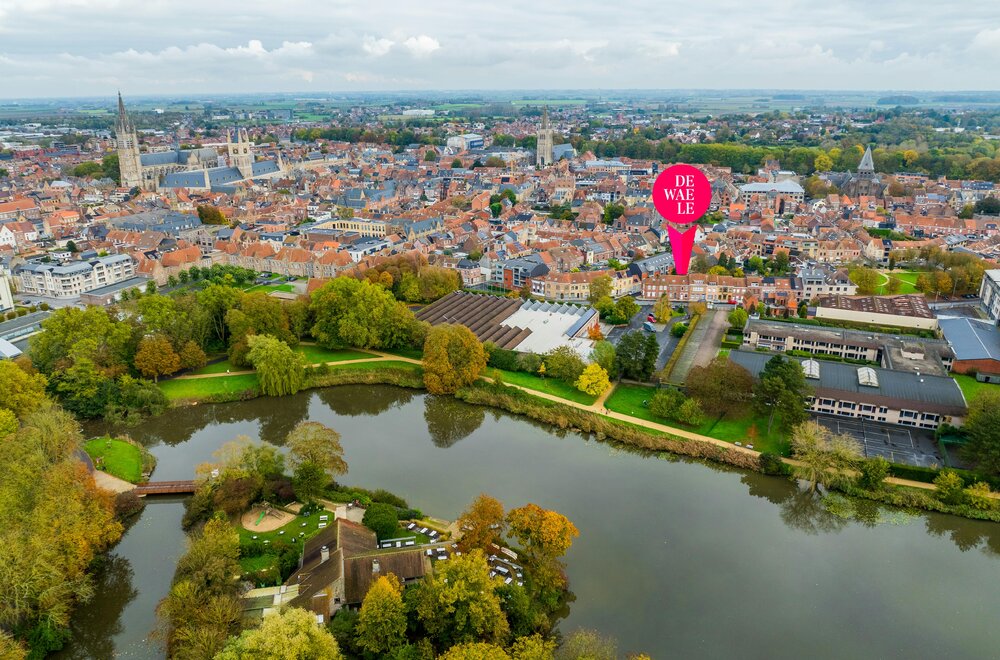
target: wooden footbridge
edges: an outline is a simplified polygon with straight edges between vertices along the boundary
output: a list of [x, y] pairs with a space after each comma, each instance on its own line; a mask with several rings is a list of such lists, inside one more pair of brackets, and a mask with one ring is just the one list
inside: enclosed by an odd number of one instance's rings
[[190, 494], [195, 492], [197, 483], [193, 480], [185, 481], [172, 481], [150, 482], [139, 485], [134, 489], [135, 494], [139, 496], [155, 495], [182, 494]]

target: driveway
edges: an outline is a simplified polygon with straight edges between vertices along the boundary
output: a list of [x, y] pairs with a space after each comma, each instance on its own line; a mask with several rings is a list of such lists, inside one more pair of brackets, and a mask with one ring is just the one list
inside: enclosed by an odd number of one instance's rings
[[727, 324], [727, 312], [720, 310], [709, 310], [698, 322], [684, 347], [683, 352], [678, 359], [669, 375], [670, 382], [677, 383], [683, 382], [692, 368], [696, 365], [705, 366], [717, 355]]

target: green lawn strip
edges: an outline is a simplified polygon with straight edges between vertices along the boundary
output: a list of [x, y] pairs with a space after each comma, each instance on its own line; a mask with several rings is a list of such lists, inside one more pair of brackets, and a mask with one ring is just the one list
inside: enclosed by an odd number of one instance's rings
[[326, 349], [316, 345], [308, 344], [310, 345], [300, 345], [294, 349], [298, 353], [304, 356], [307, 363], [313, 364], [371, 358], [378, 357], [372, 354], [360, 351], [347, 349], [337, 350]]
[[581, 391], [572, 385], [555, 378], [545, 378], [532, 374], [502, 370], [497, 370], [501, 373], [505, 382], [556, 396], [579, 403], [588, 405], [594, 403], [597, 398]]
[[396, 369], [401, 369], [418, 373], [422, 373], [422, 366], [414, 363], [392, 360], [383, 360], [385, 361], [365, 362], [339, 365], [335, 364], [327, 366], [331, 371], [348, 370], [378, 370], [391, 368]]
[[957, 374], [950, 374], [957, 383], [962, 391], [967, 403], [971, 401], [979, 392], [995, 388], [1000, 388], [1000, 384], [979, 382], [972, 376]]
[[422, 350], [419, 349], [403, 348], [401, 349], [382, 349], [382, 352], [393, 355], [414, 359], [421, 360], [423, 356]]
[[103, 459], [103, 471], [120, 479], [133, 483], [138, 483], [142, 477], [142, 452], [138, 447], [122, 440], [105, 438], [91, 439], [84, 444], [84, 449], [94, 461], [95, 465], [99, 463], [99, 459]]
[[258, 388], [257, 374], [243, 374], [199, 379], [177, 379], [162, 381], [158, 385], [169, 400], [198, 399], [216, 395], [237, 393]]
[[755, 424], [758, 437], [750, 443], [759, 451], [770, 451], [787, 456], [789, 450], [788, 443], [778, 428], [778, 420], [774, 423], [771, 433], [767, 433], [767, 419], [749, 413], [737, 418], [712, 419], [697, 427], [688, 427], [653, 415], [642, 401], [650, 401], [658, 388], [645, 386], [619, 384], [605, 403], [605, 407], [616, 412], [671, 427], [696, 433], [727, 442], [747, 444], [749, 429]]
[[294, 285], [285, 283], [287, 284], [273, 285], [259, 285], [253, 286], [245, 290], [246, 293], [262, 292], [269, 293], [277, 291], [289, 293], [294, 292]]
[[326, 522], [328, 526], [332, 525], [335, 518], [335, 512], [324, 510], [319, 512], [315, 512], [308, 516], [298, 516], [284, 526], [268, 532], [253, 531], [239, 525], [238, 531], [241, 543], [263, 542], [268, 541], [272, 543], [279, 539], [292, 543], [292, 538], [300, 539], [294, 543], [304, 542], [319, 532], [323, 528], [319, 527], [320, 522], [319, 515], [328, 515], [328, 520], [321, 522]]
[[278, 560], [277, 556], [270, 554], [266, 554], [254, 557], [240, 557], [239, 562], [243, 571], [244, 575], [250, 575], [276, 567]]
[[234, 366], [227, 358], [221, 361], [208, 364], [201, 368], [190, 373], [193, 375], [198, 375], [211, 374], [226, 373], [230, 371], [241, 371], [247, 369]]

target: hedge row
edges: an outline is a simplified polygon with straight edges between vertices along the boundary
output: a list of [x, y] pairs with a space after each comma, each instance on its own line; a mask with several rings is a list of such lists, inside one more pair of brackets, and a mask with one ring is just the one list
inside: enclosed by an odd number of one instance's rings
[[578, 430], [587, 433], [594, 433], [599, 440], [608, 440], [642, 450], [659, 451], [709, 460], [757, 471], [761, 469], [758, 456], [700, 440], [684, 439], [664, 433], [644, 429], [638, 426], [613, 420], [591, 412], [551, 401], [539, 399], [518, 389], [490, 383], [478, 382], [457, 392], [456, 398], [474, 404], [494, 407], [564, 429]]

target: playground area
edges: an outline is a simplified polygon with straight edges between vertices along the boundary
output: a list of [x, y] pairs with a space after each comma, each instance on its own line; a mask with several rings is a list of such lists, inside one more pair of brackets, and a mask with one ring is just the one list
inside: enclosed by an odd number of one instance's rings
[[296, 518], [296, 514], [283, 511], [264, 503], [255, 506], [242, 515], [241, 524], [244, 529], [254, 532], [268, 532], [276, 530], [288, 524]]

